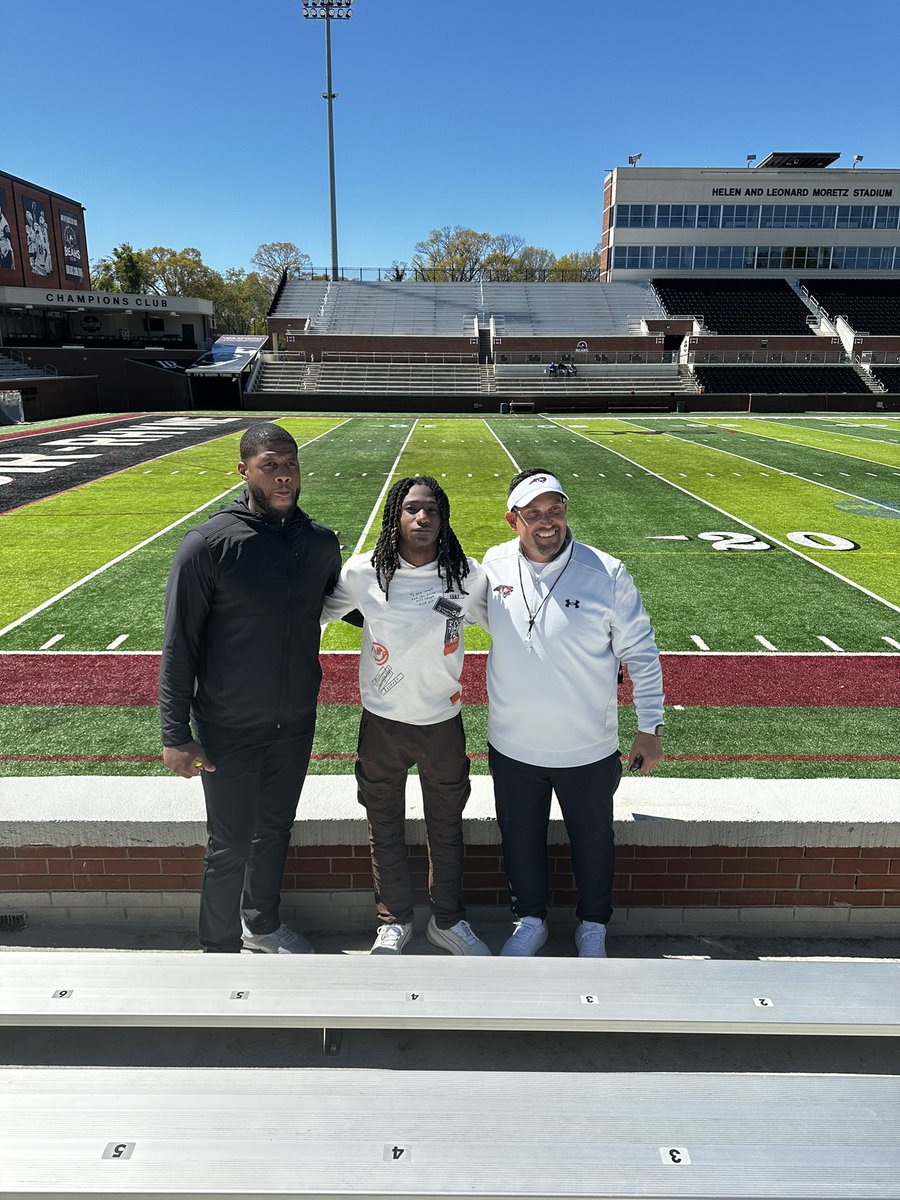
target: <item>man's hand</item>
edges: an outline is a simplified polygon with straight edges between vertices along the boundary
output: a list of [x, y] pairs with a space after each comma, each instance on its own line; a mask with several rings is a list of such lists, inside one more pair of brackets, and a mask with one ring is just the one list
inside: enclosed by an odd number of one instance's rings
[[193, 740], [183, 745], [174, 747], [164, 747], [163, 754], [163, 761], [167, 768], [175, 774], [184, 778], [192, 778], [197, 776], [203, 771], [215, 771], [215, 767], [207, 757], [203, 748], [198, 742]]
[[629, 769], [641, 774], [649, 774], [656, 768], [663, 757], [662, 744], [661, 739], [653, 734], [645, 732], [638, 732], [635, 736], [628, 757], [623, 756], [623, 762], [627, 762]]

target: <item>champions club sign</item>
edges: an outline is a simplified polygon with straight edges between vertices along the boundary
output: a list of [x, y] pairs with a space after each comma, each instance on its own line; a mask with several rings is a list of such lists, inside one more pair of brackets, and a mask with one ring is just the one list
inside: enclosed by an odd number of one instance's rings
[[[49, 290], [43, 294], [45, 301], [49, 304], [85, 307], [101, 308], [140, 309], [169, 309], [169, 297], [155, 295], [129, 295], [122, 293], [93, 292]], [[179, 302], [185, 307], [185, 300], [179, 297]]]

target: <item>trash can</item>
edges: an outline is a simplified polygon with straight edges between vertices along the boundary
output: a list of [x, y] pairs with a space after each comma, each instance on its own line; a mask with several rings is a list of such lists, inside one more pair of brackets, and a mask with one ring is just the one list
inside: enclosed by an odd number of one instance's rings
[[510, 410], [510, 405], [508, 401], [500, 401], [500, 414], [509, 414]]
[[687, 412], [687, 402], [683, 400], [676, 401], [675, 409], [676, 413], [683, 414]]

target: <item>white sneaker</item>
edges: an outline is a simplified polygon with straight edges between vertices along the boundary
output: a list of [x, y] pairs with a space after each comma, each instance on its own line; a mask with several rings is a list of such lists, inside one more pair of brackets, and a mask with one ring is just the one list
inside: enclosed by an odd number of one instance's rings
[[270, 933], [253, 934], [246, 925], [242, 923], [242, 939], [244, 948], [265, 953], [282, 954], [311, 954], [316, 952], [309, 941], [301, 934], [295, 932], [283, 924]]
[[575, 942], [579, 957], [596, 958], [607, 958], [605, 945], [606, 926], [600, 923], [587, 921], [581, 921], [575, 930]]
[[526, 916], [515, 921], [512, 935], [507, 940], [501, 951], [501, 956], [533, 956], [547, 941], [549, 932], [547, 922], [535, 917]]
[[378, 930], [375, 941], [369, 953], [373, 955], [378, 954], [388, 954], [399, 955], [410, 940], [412, 935], [412, 923], [402, 924], [393, 923], [381, 925]]
[[429, 921], [426, 932], [427, 939], [433, 945], [443, 949], [449, 950], [451, 954], [460, 955], [491, 956], [490, 949], [474, 932], [466, 920], [461, 920], [445, 930], [437, 926], [433, 915]]

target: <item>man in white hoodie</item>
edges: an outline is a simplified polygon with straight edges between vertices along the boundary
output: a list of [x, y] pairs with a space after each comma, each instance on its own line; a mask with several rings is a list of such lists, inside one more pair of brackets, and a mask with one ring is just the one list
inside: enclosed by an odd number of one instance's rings
[[575, 939], [579, 957], [605, 957], [606, 924], [611, 914], [614, 867], [613, 796], [621, 777], [617, 722], [617, 682], [620, 663], [626, 663], [632, 681], [639, 728], [627, 760], [633, 770], [650, 773], [662, 758], [663, 698], [661, 668], [652, 628], [633, 580], [619, 559], [574, 540], [567, 525], [568, 499], [558, 479], [548, 470], [534, 469], [516, 474], [510, 485], [505, 518], [516, 538], [488, 550], [482, 564], [488, 578], [485, 603], [472, 613], [493, 635], [487, 673], [489, 759], [515, 925], [501, 953], [508, 956], [532, 956], [546, 943], [548, 886], [547, 835], [552, 791], [556, 793], [566, 826], [579, 898]]
[[462, 812], [470, 794], [469, 771], [460, 707], [463, 646], [462, 630], [474, 601], [482, 598], [485, 580], [479, 564], [464, 555], [450, 524], [449, 500], [435, 478], [422, 476], [400, 479], [386, 496], [381, 531], [374, 553], [353, 555], [344, 566], [339, 582], [324, 606], [323, 621], [338, 619], [355, 610], [363, 615], [363, 628], [358, 680], [363, 705], [356, 771], [359, 801], [367, 811], [379, 927], [371, 954], [400, 954], [411, 938], [414, 897], [405, 838], [405, 786], [409, 768], [417, 764], [422, 791], [429, 855], [429, 888], [432, 910], [426, 933], [432, 944], [458, 955], [490, 955], [490, 951], [466, 922], [462, 894], [463, 853]]

